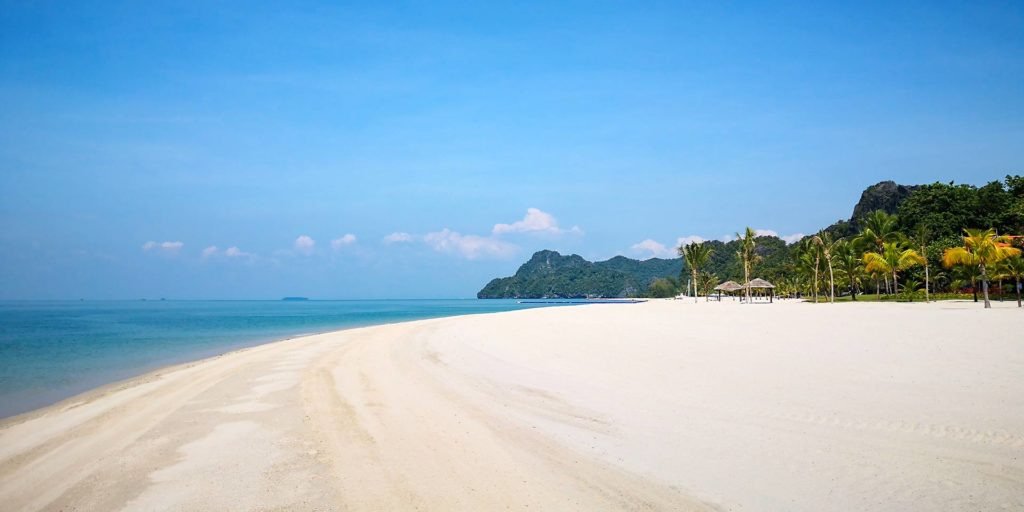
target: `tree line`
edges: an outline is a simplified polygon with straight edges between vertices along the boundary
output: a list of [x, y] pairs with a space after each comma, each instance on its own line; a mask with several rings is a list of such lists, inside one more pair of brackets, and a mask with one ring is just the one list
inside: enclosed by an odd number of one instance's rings
[[[858, 300], [858, 296], [874, 300], [929, 300], [969, 294], [989, 307], [992, 284], [1002, 297], [1008, 284], [1020, 307], [1024, 264], [1021, 253], [1024, 231], [1024, 176], [1008, 176], [1002, 181], [994, 181], [982, 187], [941, 182], [917, 187], [891, 211], [878, 210], [834, 224], [791, 245], [771, 236], [757, 236], [749, 227], [729, 242], [711, 241], [689, 244], [678, 249], [684, 265], [680, 276], [655, 280], [648, 290], [648, 296], [672, 296], [687, 288], [707, 297], [722, 280], [734, 280], [743, 284], [758, 276], [773, 282], [781, 296], [805, 297], [814, 301]], [[741, 292], [749, 296], [748, 287]]]

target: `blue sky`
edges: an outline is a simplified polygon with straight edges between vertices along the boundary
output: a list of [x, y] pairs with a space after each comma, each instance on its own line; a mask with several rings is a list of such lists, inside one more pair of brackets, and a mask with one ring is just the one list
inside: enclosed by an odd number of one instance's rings
[[535, 249], [552, 248], [599, 260], [618, 254], [643, 257], [669, 252], [681, 237], [718, 238], [749, 226], [786, 235], [811, 232], [848, 215], [864, 187], [878, 181], [982, 183], [1024, 170], [1024, 3], [1014, 2], [701, 3], [567, 2], [358, 4], [326, 3], [109, 3], [3, 2], [0, 20], [0, 298], [256, 298], [471, 297], [491, 277], [511, 274]]

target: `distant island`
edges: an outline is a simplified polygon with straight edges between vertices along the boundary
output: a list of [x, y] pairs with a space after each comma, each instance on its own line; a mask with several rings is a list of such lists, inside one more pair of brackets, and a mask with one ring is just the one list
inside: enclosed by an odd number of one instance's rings
[[635, 296], [646, 290], [650, 283], [660, 277], [678, 275], [682, 269], [681, 259], [664, 259], [654, 258], [643, 261], [617, 256], [606, 261], [590, 262], [577, 255], [562, 255], [556, 251], [544, 250], [534, 254], [530, 260], [522, 265], [514, 276], [494, 279], [477, 294], [478, 298], [618, 298]]
[[306, 297], [300, 297], [297, 296], [293, 297], [285, 297], [280, 300], [284, 301], [306, 301], [310, 300]]
[[[963, 244], [963, 228], [994, 228], [998, 233], [1024, 235], [1024, 177], [1007, 175], [1004, 181], [993, 181], [981, 187], [966, 184], [936, 183], [925, 185], [901, 185], [891, 181], [880, 182], [865, 189], [849, 217], [791, 244], [774, 236], [756, 236], [753, 252], [757, 277], [779, 282], [781, 292], [792, 290], [796, 293], [805, 292], [814, 280], [820, 289], [827, 286], [826, 259], [818, 251], [826, 245], [837, 251], [843, 243], [854, 244], [867, 228], [882, 229], [871, 222], [881, 222], [889, 232], [883, 236], [905, 239], [906, 247], [920, 250], [933, 271], [926, 279], [921, 268], [909, 269], [910, 284], [918, 286], [929, 279], [932, 286], [943, 285], [955, 293], [977, 293], [977, 276], [941, 271], [943, 251]], [[548, 249], [536, 253], [511, 276], [493, 279], [477, 293], [477, 298], [494, 299], [666, 297], [686, 289], [690, 274], [682, 258], [638, 260], [619, 255], [606, 261], [590, 262], [578, 255], [564, 255]], [[736, 253], [741, 250], [742, 240], [703, 242], [711, 251], [708, 262], [700, 267], [702, 285], [727, 280], [743, 282], [743, 266]], [[836, 292], [854, 295], [866, 289], [877, 290], [889, 278], [883, 274], [866, 272], [862, 265], [851, 264], [849, 272], [834, 271]], [[836, 267], [840, 265], [836, 254], [830, 253]]]

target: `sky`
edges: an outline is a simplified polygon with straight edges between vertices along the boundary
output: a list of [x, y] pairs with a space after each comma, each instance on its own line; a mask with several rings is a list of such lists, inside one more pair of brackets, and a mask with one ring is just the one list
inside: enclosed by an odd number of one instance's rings
[[863, 188], [884, 179], [909, 184], [952, 181], [979, 185], [1024, 170], [1024, 3], [1018, 2], [395, 2], [171, 2], [1, 2], [0, 7], [0, 299], [270, 299], [294, 295], [316, 298], [471, 298], [492, 277], [509, 275], [537, 249], [553, 249], [599, 260], [620, 254], [641, 258], [671, 255], [679, 241], [725, 238], [747, 226], [788, 238], [813, 232], [849, 215]]

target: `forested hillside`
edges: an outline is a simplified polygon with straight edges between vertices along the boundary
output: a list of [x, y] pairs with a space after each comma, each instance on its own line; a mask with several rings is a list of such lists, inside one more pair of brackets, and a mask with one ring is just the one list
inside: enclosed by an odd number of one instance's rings
[[[1024, 176], [1008, 176], [1002, 181], [993, 181], [981, 187], [950, 183], [907, 186], [887, 181], [866, 188], [849, 218], [840, 220], [818, 232], [821, 241], [840, 247], [844, 243], [853, 244], [872, 221], [892, 220], [891, 232], [902, 235], [908, 248], [913, 238], [935, 273], [936, 284], [956, 285], [957, 276], [943, 271], [942, 256], [946, 249], [962, 245], [963, 228], [994, 228], [998, 234], [1024, 235]], [[577, 255], [564, 256], [552, 251], [539, 251], [512, 276], [493, 280], [478, 293], [479, 298], [597, 297], [619, 297], [641, 295], [667, 296], [684, 289], [691, 273], [681, 258], [637, 260], [621, 256], [602, 262], [590, 262]], [[783, 287], [807, 288], [809, 255], [817, 247], [811, 235], [793, 245], [773, 236], [756, 237], [753, 252], [753, 275], [778, 283]], [[741, 247], [741, 240], [725, 242], [714, 240], [705, 242], [712, 250], [709, 260], [700, 270], [708, 281], [721, 282], [728, 280], [743, 282], [743, 266], [737, 254]], [[875, 286], [868, 275], [854, 277], [854, 288]], [[819, 289], [823, 280], [821, 274], [827, 262], [817, 254]], [[920, 268], [907, 268], [907, 276], [913, 279], [923, 279]], [[860, 247], [859, 259], [867, 249]], [[839, 257], [830, 252], [829, 259]]]

